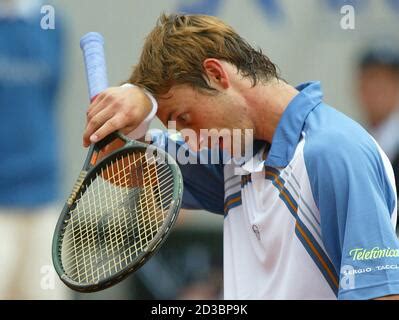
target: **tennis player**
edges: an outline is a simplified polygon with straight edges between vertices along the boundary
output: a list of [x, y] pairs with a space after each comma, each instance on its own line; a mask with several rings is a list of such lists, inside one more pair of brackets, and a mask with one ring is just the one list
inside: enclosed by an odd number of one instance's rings
[[[254, 49], [229, 26], [215, 17], [196, 15], [162, 15], [146, 40], [139, 62], [128, 81], [135, 85], [111, 88], [102, 93], [89, 108], [83, 142], [87, 146], [116, 130], [126, 134], [143, 125], [150, 114], [157, 110], [157, 116], [166, 126], [169, 120], [176, 121], [177, 130], [192, 129], [200, 136], [200, 129], [251, 129], [253, 133], [253, 153], [242, 161], [214, 164], [181, 164], [185, 187], [183, 208], [202, 209], [224, 215], [224, 299], [369, 299], [380, 298], [397, 299], [399, 295], [399, 243], [395, 233], [397, 203], [393, 169], [382, 149], [361, 126], [325, 103], [319, 82], [308, 82], [295, 88], [280, 78], [275, 66], [265, 54]], [[178, 146], [198, 153], [209, 139], [200, 139], [195, 143], [176, 142], [165, 133], [152, 135], [154, 143], [167, 147], [174, 143]], [[154, 97], [157, 103], [151, 103], [149, 96]], [[221, 142], [219, 148], [227, 148]]]

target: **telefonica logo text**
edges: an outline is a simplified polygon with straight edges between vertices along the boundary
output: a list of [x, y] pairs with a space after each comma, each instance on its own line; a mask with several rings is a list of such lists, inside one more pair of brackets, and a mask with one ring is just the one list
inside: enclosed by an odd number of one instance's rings
[[350, 256], [353, 257], [353, 260], [371, 260], [375, 259], [384, 258], [399, 257], [399, 249], [395, 249], [387, 248], [380, 249], [379, 247], [375, 247], [372, 249], [356, 248], [351, 250], [349, 253]]

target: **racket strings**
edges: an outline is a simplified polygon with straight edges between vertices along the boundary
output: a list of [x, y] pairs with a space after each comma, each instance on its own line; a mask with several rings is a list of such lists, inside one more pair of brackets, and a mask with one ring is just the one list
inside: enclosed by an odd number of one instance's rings
[[170, 168], [166, 165], [156, 165], [156, 158], [148, 159], [146, 153], [132, 153], [117, 159], [105, 167], [85, 186], [85, 190], [76, 201], [66, 228], [61, 251], [61, 255], [64, 269], [70, 278], [79, 282], [94, 283], [112, 275], [123, 269], [136, 258], [139, 254], [147, 249], [148, 245], [162, 226], [173, 198], [173, 179]]
[[[169, 187], [164, 189], [164, 193], [166, 191], [172, 190], [172, 189], [170, 185]], [[114, 200], [119, 201], [120, 201], [120, 198], [119, 200], [118, 195], [115, 195]], [[133, 193], [129, 193], [132, 194], [136, 194], [137, 192], [137, 190], [134, 190]], [[170, 178], [165, 182], [171, 182], [172, 179]], [[74, 240], [78, 240], [81, 238], [79, 237], [75, 237]], [[163, 200], [170, 200], [170, 197], [167, 197], [167, 198]], [[94, 205], [91, 205], [90, 208], [94, 208]], [[86, 234], [82, 234], [82, 236], [87, 236]], [[92, 231], [89, 229], [85, 230], [88, 231]], [[131, 198], [133, 197], [129, 196], [130, 199], [133, 199]], [[140, 203], [143, 201], [141, 198]], [[94, 230], [94, 227], [93, 228]]]
[[117, 237], [116, 233], [115, 235], [114, 233], [113, 238], [116, 240], [118, 240]]
[[[87, 237], [87, 234], [84, 234], [80, 237], [78, 237], [73, 240], [77, 241], [75, 240], [80, 240], [81, 237]], [[94, 228], [90, 228], [92, 229], [87, 229], [87, 232], [92, 232], [96, 229]], [[133, 228], [137, 226], [137, 223], [133, 223]], [[167, 200], [171, 200], [171, 197], [166, 198], [168, 199], [164, 199]], [[70, 251], [75, 250], [73, 249], [75, 248], [71, 247]], [[152, 217], [151, 215], [150, 219]]]

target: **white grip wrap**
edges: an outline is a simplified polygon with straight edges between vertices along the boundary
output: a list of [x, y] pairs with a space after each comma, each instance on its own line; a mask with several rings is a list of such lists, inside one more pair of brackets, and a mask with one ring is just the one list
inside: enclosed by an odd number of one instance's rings
[[94, 99], [98, 94], [108, 88], [107, 72], [106, 68], [104, 48], [104, 40], [101, 34], [94, 32], [90, 32], [81, 38], [80, 45], [83, 52], [88, 86], [89, 88], [89, 92], [90, 100]]
[[[145, 91], [144, 91], [150, 100], [152, 104], [152, 109], [148, 115], [138, 127], [131, 132], [126, 135], [131, 139], [136, 139], [136, 140], [141, 138], [144, 137], [149, 128], [151, 122], [155, 116], [158, 108], [158, 105], [156, 100], [149, 92]], [[138, 87], [134, 85], [129, 83], [126, 83], [121, 86], [124, 87]]]

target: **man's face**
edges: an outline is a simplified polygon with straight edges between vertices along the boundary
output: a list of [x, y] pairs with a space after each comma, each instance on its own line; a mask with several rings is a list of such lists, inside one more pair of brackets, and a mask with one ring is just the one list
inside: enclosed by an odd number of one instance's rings
[[[196, 151], [204, 147], [212, 148], [219, 147], [236, 154], [237, 148], [241, 148], [241, 151], [245, 150], [244, 145], [253, 140], [248, 138], [246, 142], [244, 137], [245, 129], [253, 130], [253, 125], [249, 118], [245, 104], [242, 98], [232, 90], [227, 90], [223, 92], [217, 92], [214, 94], [195, 89], [187, 85], [179, 85], [171, 88], [169, 92], [158, 99], [159, 105], [158, 116], [165, 126], [168, 127], [168, 121], [175, 121], [177, 130], [183, 133], [190, 129], [197, 136], [186, 140], [192, 150]], [[208, 136], [201, 134], [201, 129], [213, 129]], [[223, 139], [219, 138], [223, 135]]]
[[389, 115], [399, 104], [399, 73], [386, 66], [374, 65], [373, 66], [369, 66], [360, 71], [359, 77], [358, 96], [361, 106], [364, 110], [371, 125], [377, 125], [386, 119]]

